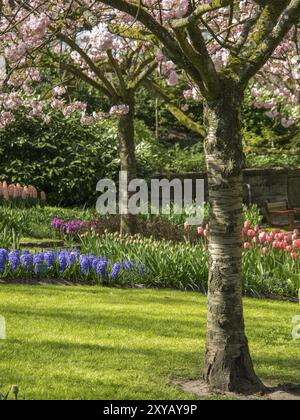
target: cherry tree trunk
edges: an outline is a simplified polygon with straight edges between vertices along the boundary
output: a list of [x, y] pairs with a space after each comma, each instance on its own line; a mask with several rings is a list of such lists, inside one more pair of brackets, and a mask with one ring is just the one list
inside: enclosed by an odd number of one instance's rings
[[[121, 171], [127, 171], [127, 176], [128, 184], [137, 177], [137, 169], [135, 147], [135, 137], [134, 122], [135, 104], [134, 95], [128, 92], [128, 97], [126, 103], [129, 107], [129, 111], [127, 114], [120, 116], [118, 129], [120, 161]], [[120, 225], [120, 234], [129, 234], [134, 235], [137, 230], [137, 219], [136, 215], [133, 215], [128, 212], [128, 214], [121, 214]], [[131, 194], [128, 192], [128, 200]]]
[[221, 98], [216, 103], [207, 103], [205, 113], [207, 129], [207, 136], [205, 148], [206, 154], [211, 211], [210, 212], [210, 236], [209, 243], [210, 265], [208, 306], [208, 326], [204, 378], [212, 389], [230, 392], [247, 393], [263, 390], [263, 384], [255, 374], [245, 333], [242, 297], [242, 233], [243, 217], [242, 206], [243, 188], [242, 173], [244, 166], [240, 121], [242, 94], [232, 82], [224, 82]]

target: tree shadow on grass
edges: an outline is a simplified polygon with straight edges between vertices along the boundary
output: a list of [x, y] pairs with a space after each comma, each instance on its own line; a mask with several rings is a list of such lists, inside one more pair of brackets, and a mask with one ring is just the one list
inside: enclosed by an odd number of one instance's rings
[[4, 314], [8, 316], [13, 315], [24, 320], [24, 325], [26, 322], [26, 318], [43, 319], [53, 320], [54, 324], [58, 322], [64, 323], [68, 326], [75, 325], [79, 328], [85, 327], [91, 329], [107, 328], [112, 331], [118, 329], [122, 329], [130, 332], [147, 334], [151, 335], [154, 334], [160, 337], [180, 337], [186, 339], [204, 339], [206, 325], [200, 321], [184, 320], [173, 318], [169, 315], [155, 317], [149, 312], [138, 315], [132, 315], [125, 311], [111, 312], [100, 312], [97, 314], [87, 312], [84, 314], [67, 310], [54, 311], [40, 308], [34, 310], [27, 307], [18, 307], [18, 309], [6, 307]]

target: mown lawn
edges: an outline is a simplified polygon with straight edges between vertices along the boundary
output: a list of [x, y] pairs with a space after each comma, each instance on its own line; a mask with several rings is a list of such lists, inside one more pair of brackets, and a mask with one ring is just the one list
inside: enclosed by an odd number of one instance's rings
[[[7, 340], [0, 341], [0, 389], [4, 390], [16, 383], [29, 399], [177, 399], [194, 398], [171, 384], [172, 380], [197, 378], [200, 374], [205, 342], [206, 310], [206, 298], [198, 294], [185, 292], [141, 290], [125, 290], [94, 287], [34, 286], [0, 285], [0, 314], [6, 318], [8, 334]], [[246, 299], [245, 304], [248, 335], [257, 371], [267, 383], [300, 382], [300, 341], [294, 342], [291, 336], [293, 316], [300, 315], [300, 308], [296, 304]]]

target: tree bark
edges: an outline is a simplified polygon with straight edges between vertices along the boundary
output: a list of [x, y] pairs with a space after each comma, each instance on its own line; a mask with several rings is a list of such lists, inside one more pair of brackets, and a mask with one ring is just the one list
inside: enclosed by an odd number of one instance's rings
[[212, 389], [228, 392], [249, 393], [263, 390], [264, 386], [255, 374], [245, 333], [242, 297], [242, 231], [243, 219], [242, 204], [243, 190], [242, 171], [244, 167], [240, 118], [243, 95], [238, 89], [233, 82], [223, 81], [221, 98], [216, 102], [206, 104], [205, 114], [207, 129], [207, 135], [205, 148], [207, 164], [210, 202], [210, 236], [209, 243], [210, 265], [208, 306], [208, 325], [204, 377], [206, 381]]
[[[129, 106], [129, 111], [126, 115], [121, 115], [119, 119], [118, 133], [119, 141], [119, 150], [121, 171], [126, 171], [127, 173], [128, 184], [137, 177], [137, 168], [135, 148], [135, 134], [134, 125], [135, 103], [134, 92], [128, 92], [125, 104]], [[128, 212], [128, 214], [121, 214], [120, 219], [120, 231], [121, 235], [128, 234], [134, 235], [137, 231], [137, 219], [136, 215], [133, 215]], [[132, 193], [128, 193], [128, 200]]]

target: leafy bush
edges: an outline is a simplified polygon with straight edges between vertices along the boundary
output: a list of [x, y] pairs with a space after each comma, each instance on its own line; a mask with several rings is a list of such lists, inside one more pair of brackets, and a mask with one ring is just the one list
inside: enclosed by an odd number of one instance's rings
[[300, 168], [300, 156], [299, 151], [293, 155], [290, 151], [282, 151], [279, 154], [278, 151], [275, 153], [265, 151], [265, 152], [248, 153], [246, 156], [247, 167], [262, 168]]
[[[54, 114], [50, 124], [43, 124], [40, 120], [28, 119], [23, 115], [19, 115], [16, 123], [0, 131], [0, 179], [5, 179], [10, 182], [36, 185], [41, 190], [46, 190], [48, 203], [70, 205], [96, 202], [96, 185], [99, 180], [106, 177], [116, 180], [119, 168], [117, 124], [115, 120], [108, 119], [92, 127], [82, 127], [77, 117], [65, 118], [58, 114]], [[154, 170], [155, 156], [160, 156], [159, 148], [151, 133], [142, 122], [136, 121], [137, 150], [139, 174], [144, 177]]]

